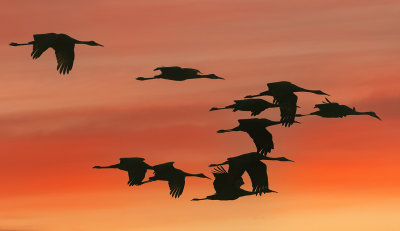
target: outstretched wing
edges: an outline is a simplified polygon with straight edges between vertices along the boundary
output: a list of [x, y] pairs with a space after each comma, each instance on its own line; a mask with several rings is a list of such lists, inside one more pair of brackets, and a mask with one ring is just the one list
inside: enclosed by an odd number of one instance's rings
[[128, 170], [129, 179], [128, 184], [130, 186], [137, 185], [141, 185], [147, 171], [147, 170], [148, 169], [143, 166], [135, 166], [135, 167]]
[[201, 74], [201, 72], [199, 70], [191, 68], [182, 68], [182, 69], [186, 75], [194, 75]]
[[280, 110], [281, 118], [281, 122], [285, 127], [289, 126], [290, 127], [294, 122], [297, 109], [297, 102], [298, 98], [295, 94], [291, 93], [281, 97], [278, 97], [277, 100]]
[[185, 177], [182, 175], [176, 174], [175, 176], [168, 180], [168, 182], [170, 190], [170, 195], [175, 198], [179, 198], [183, 192], [185, 184]]
[[267, 171], [266, 165], [260, 161], [256, 161], [250, 165], [246, 168], [246, 170], [249, 175], [251, 179], [253, 190], [256, 194], [257, 195], [268, 192], [269, 189]]
[[256, 146], [257, 150], [257, 152], [265, 156], [266, 156], [267, 153], [271, 152], [272, 149], [274, 149], [274, 145], [272, 137], [272, 134], [268, 132], [265, 128], [251, 128], [253, 129], [248, 129], [247, 132], [252, 139]]
[[33, 50], [31, 54], [32, 58], [35, 59], [39, 58], [45, 51], [55, 43], [57, 36], [55, 33], [50, 33], [46, 34], [37, 34], [33, 35], [34, 39], [33, 48]]
[[69, 73], [73, 66], [74, 58], [74, 44], [72, 43], [61, 43], [59, 44], [58, 45], [54, 47], [57, 60], [57, 70], [59, 70], [60, 74], [62, 74]]

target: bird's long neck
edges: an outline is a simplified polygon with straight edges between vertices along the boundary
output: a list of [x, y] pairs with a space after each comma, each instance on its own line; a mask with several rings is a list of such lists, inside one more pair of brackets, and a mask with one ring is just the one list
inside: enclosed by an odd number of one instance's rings
[[281, 124], [281, 122], [279, 121], [272, 121], [265, 127], [276, 125]]
[[184, 171], [184, 175], [188, 177], [199, 177], [203, 178], [203, 174], [193, 174], [185, 172]]
[[209, 110], [211, 111], [220, 110], [225, 109], [229, 109], [225, 107], [223, 108], [214, 107]]
[[271, 93], [268, 89], [267, 91], [265, 91], [255, 95], [249, 95], [244, 98], [252, 98], [261, 96], [270, 95], [271, 95]]
[[311, 90], [302, 88], [300, 87], [296, 86], [294, 87], [293, 88], [293, 92], [307, 92], [316, 94], [321, 95], [328, 95], [324, 93], [319, 90]]
[[225, 79], [212, 74], [209, 75], [197, 75], [197, 78], [201, 78], [216, 79]]
[[283, 157], [278, 157], [274, 158], [274, 157], [261, 156], [260, 159], [264, 160], [268, 160], [281, 161], [288, 161], [293, 162], [293, 161]]
[[372, 113], [370, 112], [363, 112], [355, 111], [351, 114], [356, 115], [369, 115]]
[[239, 127], [235, 127], [235, 128], [224, 130], [218, 130], [217, 133], [222, 133], [236, 131], [240, 131], [240, 128]]
[[75, 40], [75, 44], [84, 44], [88, 45], [92, 42], [90, 41], [85, 41]]
[[120, 166], [120, 164], [114, 164], [116, 165], [104, 166], [94, 166], [93, 168], [103, 169], [106, 168], [119, 168]]
[[317, 115], [317, 112], [311, 112], [313, 113], [305, 114], [296, 114], [295, 117], [300, 117], [312, 115]]
[[151, 77], [147, 78], [143, 77], [138, 77], [135, 79], [142, 81], [146, 80], [157, 79], [156, 77]]

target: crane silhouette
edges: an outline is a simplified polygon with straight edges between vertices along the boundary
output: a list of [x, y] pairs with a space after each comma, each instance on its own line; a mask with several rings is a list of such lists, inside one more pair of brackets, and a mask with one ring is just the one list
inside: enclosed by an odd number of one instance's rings
[[262, 195], [262, 193], [266, 193], [270, 191], [268, 183], [267, 167], [261, 160], [289, 161], [294, 162], [284, 157], [280, 157], [276, 158], [263, 156], [255, 152], [244, 154], [234, 157], [228, 158], [225, 162], [218, 164], [212, 164], [208, 167], [213, 167], [228, 164], [229, 168], [228, 172], [231, 180], [235, 180], [239, 177], [241, 177], [246, 171], [250, 177], [252, 183], [253, 191], [257, 195]]
[[[266, 127], [276, 125], [282, 122], [273, 121], [266, 119], [254, 118], [252, 119], [238, 119], [239, 126], [228, 130], [218, 130], [217, 133], [222, 133], [236, 131], [242, 131], [248, 133], [253, 140], [257, 148], [257, 152], [261, 154], [266, 156], [267, 153], [271, 152], [272, 149], [274, 149], [274, 145], [273, 141], [272, 134], [266, 130]], [[295, 121], [296, 124], [300, 122]]]
[[210, 178], [201, 173], [199, 174], [192, 174], [188, 173], [176, 168], [173, 166], [174, 162], [169, 162], [162, 164], [153, 166], [154, 174], [154, 176], [150, 177], [148, 181], [143, 182], [143, 183], [147, 183], [160, 180], [163, 181], [168, 181], [169, 186], [170, 190], [170, 195], [175, 198], [179, 198], [183, 192], [185, 184], [185, 178], [190, 176], [210, 179]]
[[188, 68], [183, 68], [176, 66], [172, 66], [170, 67], [158, 67], [153, 71], [157, 71], [157, 70], [161, 71], [161, 74], [150, 78], [141, 77], [137, 77], [136, 79], [141, 81], [154, 79], [164, 79], [176, 81], [183, 81], [189, 79], [207, 78], [210, 79], [225, 79], [220, 77], [219, 77], [214, 74], [202, 75], [200, 71], [196, 69]]
[[252, 98], [262, 96], [273, 96], [273, 103], [278, 105], [280, 107], [281, 117], [281, 121], [282, 125], [287, 126], [291, 126], [294, 122], [296, 114], [297, 108], [297, 103], [298, 97], [293, 92], [308, 92], [320, 95], [329, 95], [319, 90], [310, 90], [299, 87], [287, 81], [281, 81], [279, 82], [267, 83], [268, 90], [260, 93], [256, 95], [249, 95], [244, 98]]
[[221, 108], [214, 107], [210, 109], [210, 111], [226, 109], [233, 109], [233, 112], [240, 111], [249, 111], [251, 112], [251, 116], [255, 116], [259, 114], [263, 111], [269, 108], [279, 107], [277, 105], [269, 102], [262, 99], [244, 99], [242, 100], [234, 100], [235, 103], [231, 105]]
[[154, 168], [143, 161], [146, 159], [137, 157], [133, 157], [131, 158], [120, 158], [120, 163], [114, 165], [106, 166], [94, 166], [93, 168], [99, 169], [112, 168], [116, 168], [128, 172], [129, 179], [128, 184], [130, 186], [137, 185], [141, 185], [144, 178], [148, 169], [152, 169]]
[[321, 104], [317, 104], [313, 107], [318, 109], [319, 110], [305, 115], [297, 114], [296, 116], [301, 117], [299, 116], [315, 115], [326, 118], [340, 118], [345, 117], [349, 115], [368, 115], [378, 119], [381, 120], [380, 117], [377, 116], [375, 112], [360, 112], [356, 111], [355, 107], [351, 108], [345, 105], [337, 104], [339, 103], [329, 101], [326, 97], [326, 101]]
[[46, 34], [37, 34], [33, 35], [34, 41], [26, 43], [15, 43], [13, 42], [8, 45], [14, 46], [33, 45], [33, 50], [31, 54], [32, 58], [35, 59], [39, 58], [48, 48], [53, 48], [55, 51], [57, 62], [57, 69], [60, 74], [67, 74], [72, 70], [75, 55], [74, 54], [74, 50], [75, 44], [84, 44], [92, 46], [104, 46], [93, 41], [80, 41], [73, 38], [65, 34], [48, 33]]
[[[214, 180], [213, 185], [216, 193], [212, 195], [208, 196], [204, 198], [195, 198], [191, 201], [210, 200], [235, 200], [239, 198], [245, 196], [254, 195], [257, 193], [248, 191], [240, 188], [244, 183], [241, 176], [232, 179], [231, 175], [221, 166], [219, 166], [214, 169], [213, 174], [215, 179]], [[267, 192], [274, 192], [276, 191], [270, 190]]]

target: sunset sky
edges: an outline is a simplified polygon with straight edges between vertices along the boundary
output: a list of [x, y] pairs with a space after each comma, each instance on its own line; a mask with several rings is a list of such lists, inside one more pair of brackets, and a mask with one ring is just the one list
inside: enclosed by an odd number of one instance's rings
[[[400, 230], [400, 159], [398, 142], [400, 137], [400, 2], [396, 0], [288, 0], [284, 1], [268, 0], [148, 0], [144, 1], [120, 0], [106, 1], [2, 0], [0, 10], [0, 63], [1, 68], [0, 115], [0, 231], [102, 231], [163, 230], [186, 231], [223, 230], [326, 231], [349, 230], [353, 231]], [[267, 162], [271, 189], [280, 193], [241, 198], [235, 201], [189, 201], [215, 193], [211, 180], [188, 177], [183, 195], [178, 199], [170, 198], [167, 182], [156, 182], [133, 188], [127, 186], [128, 173], [114, 169], [96, 170], [91, 166], [117, 164], [120, 157], [144, 157], [150, 165], [173, 161], [176, 167], [191, 173], [203, 173], [211, 177], [209, 164], [223, 162], [228, 157], [255, 151], [255, 146], [245, 133], [216, 134], [217, 130], [237, 126], [237, 120], [251, 117], [247, 112], [209, 111], [210, 107], [230, 105], [233, 100], [266, 90], [266, 83], [283, 80], [290, 81], [304, 88], [322, 90], [330, 94], [329, 100], [356, 107], [358, 111], [375, 111], [383, 121], [367, 116], [356, 116], [339, 119], [327, 119], [314, 116], [299, 118], [300, 123], [288, 128], [279, 125], [270, 128], [276, 146], [270, 156], [284, 156], [296, 162]], [[51, 32], [67, 34], [79, 40], [94, 40], [105, 47], [76, 46], [74, 67], [69, 75], [59, 76], [54, 51], [48, 50], [37, 60], [30, 59], [31, 46], [11, 47], [9, 42], [28, 42], [33, 40], [32, 35]], [[213, 73], [227, 80], [200, 79], [177, 82], [164, 80], [136, 81], [137, 76], [150, 77], [159, 73], [152, 70], [157, 67], [173, 65], [196, 68], [207, 74]], [[314, 112], [313, 105], [324, 101], [323, 96], [298, 92], [299, 113]], [[279, 119], [279, 109], [262, 112], [259, 118]], [[244, 188], [250, 190], [252, 185], [246, 175]]]

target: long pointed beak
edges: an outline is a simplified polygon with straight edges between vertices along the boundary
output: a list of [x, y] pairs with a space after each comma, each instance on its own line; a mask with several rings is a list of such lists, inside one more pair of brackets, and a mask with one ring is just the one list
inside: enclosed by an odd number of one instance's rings
[[383, 120], [381, 118], [376, 115], [377, 116], [373, 116], [376, 118], [380, 120]]
[[99, 44], [97, 45], [100, 46], [105, 47], [103, 45]]

